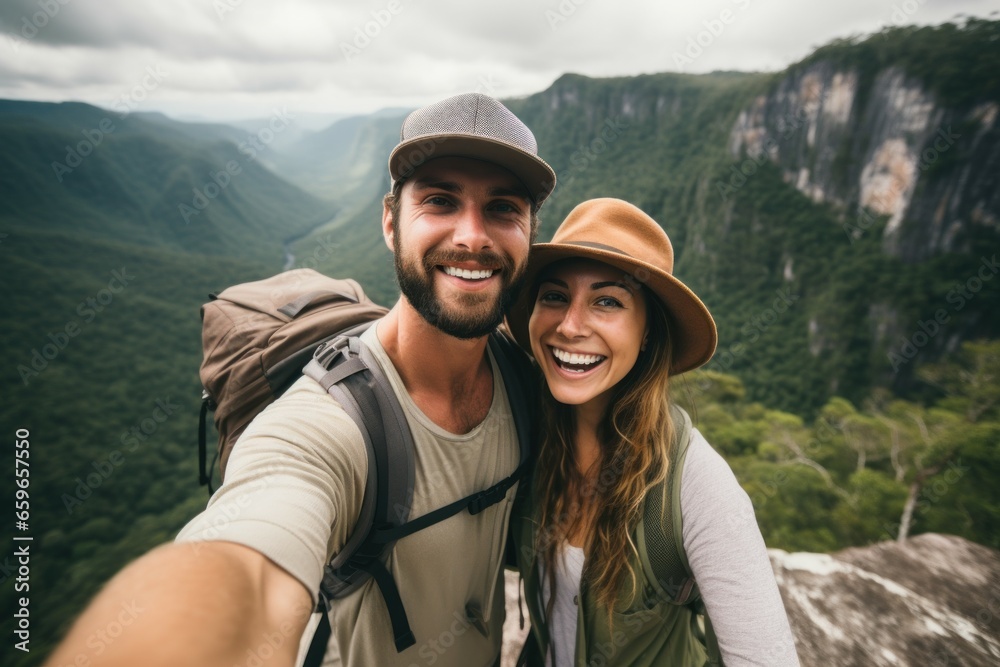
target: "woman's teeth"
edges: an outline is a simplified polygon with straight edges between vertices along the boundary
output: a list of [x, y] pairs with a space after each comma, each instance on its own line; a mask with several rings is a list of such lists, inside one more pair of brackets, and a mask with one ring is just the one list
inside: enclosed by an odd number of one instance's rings
[[568, 370], [579, 372], [584, 372], [594, 365], [604, 360], [606, 357], [599, 355], [571, 353], [556, 348], [552, 348], [553, 355], [558, 360], [560, 366]]

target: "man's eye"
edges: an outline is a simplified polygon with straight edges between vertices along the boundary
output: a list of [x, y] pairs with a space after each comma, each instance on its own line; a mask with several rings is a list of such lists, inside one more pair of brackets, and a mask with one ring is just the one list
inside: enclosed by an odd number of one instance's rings
[[545, 292], [539, 294], [538, 301], [544, 303], [558, 303], [565, 302], [566, 300], [565, 296], [558, 292]]
[[431, 196], [425, 201], [429, 204], [435, 206], [445, 206], [450, 205], [450, 201], [447, 197], [441, 196]]

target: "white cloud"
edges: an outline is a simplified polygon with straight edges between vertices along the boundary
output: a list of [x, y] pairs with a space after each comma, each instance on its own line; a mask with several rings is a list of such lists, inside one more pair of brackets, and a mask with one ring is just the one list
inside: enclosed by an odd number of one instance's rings
[[271, 3], [258, 0], [5, 0], [0, 10], [0, 97], [47, 100], [75, 99], [104, 106], [137, 84], [147, 66], [158, 66], [171, 74], [144, 103], [143, 109], [235, 119], [268, 112], [274, 106], [317, 112], [366, 112], [385, 106], [415, 106], [461, 91], [484, 89], [504, 98], [540, 91], [565, 72], [608, 77], [666, 71], [779, 70], [835, 38], [874, 31], [892, 22], [940, 23], [960, 12], [983, 16], [999, 7], [995, 0], [843, 0], [837, 3], [749, 0], [718, 0], [616, 3], [609, 0], [521, 0], [476, 4], [454, 0], [368, 0], [364, 2], [305, 0]]

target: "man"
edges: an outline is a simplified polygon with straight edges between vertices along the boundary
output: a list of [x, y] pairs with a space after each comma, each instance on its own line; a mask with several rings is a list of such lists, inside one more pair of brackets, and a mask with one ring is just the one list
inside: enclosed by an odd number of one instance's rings
[[[555, 174], [538, 156], [533, 134], [499, 102], [481, 94], [460, 95], [416, 111], [407, 118], [388, 164], [394, 185], [385, 200], [381, 230], [393, 254], [402, 296], [386, 316], [361, 336], [392, 384], [407, 417], [415, 444], [415, 487], [410, 514], [413, 518], [496, 483], [517, 468], [519, 450], [503, 380], [485, 343], [518, 288], [537, 223], [536, 211], [554, 186]], [[48, 664], [75, 664], [82, 655], [92, 665], [292, 665], [313, 634], [306, 630], [325, 564], [348, 540], [360, 509], [368, 467], [361, 433], [344, 411], [316, 382], [303, 377], [283, 396], [257, 417], [234, 448], [223, 485], [203, 512], [181, 531], [176, 543], [158, 548], [118, 574], [79, 620]], [[384, 602], [373, 581], [333, 605], [330, 614], [333, 638], [326, 661], [351, 667], [374, 665], [436, 665], [489, 666], [498, 662], [503, 614], [502, 557], [513, 488], [503, 501], [478, 514], [461, 513], [396, 542], [387, 564], [407, 609], [416, 644], [397, 654]], [[129, 625], [98, 654], [86, 645], [88, 635], [118, 618], [122, 609], [130, 609]]]

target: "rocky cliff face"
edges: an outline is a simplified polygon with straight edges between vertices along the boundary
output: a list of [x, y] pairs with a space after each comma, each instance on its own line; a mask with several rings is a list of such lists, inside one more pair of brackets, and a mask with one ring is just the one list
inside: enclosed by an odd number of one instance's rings
[[921, 665], [943, 667], [949, 665], [983, 666], [1000, 664], [1000, 553], [953, 536], [924, 534], [902, 543], [886, 542], [869, 547], [848, 549], [831, 555], [771, 551], [771, 560], [790, 619], [802, 667], [863, 665], [868, 666]]
[[817, 202], [830, 202], [843, 210], [848, 234], [865, 234], [877, 214], [890, 217], [884, 232], [884, 249], [908, 262], [917, 262], [941, 253], [962, 250], [962, 233], [977, 225], [1000, 229], [1000, 193], [995, 186], [1000, 167], [1000, 106], [996, 100], [980, 102], [965, 108], [946, 108], [918, 81], [894, 66], [864, 78], [858, 71], [820, 62], [790, 70], [768, 93], [759, 96], [741, 112], [731, 131], [729, 149], [734, 157], [763, 155], [781, 167], [786, 181]]

